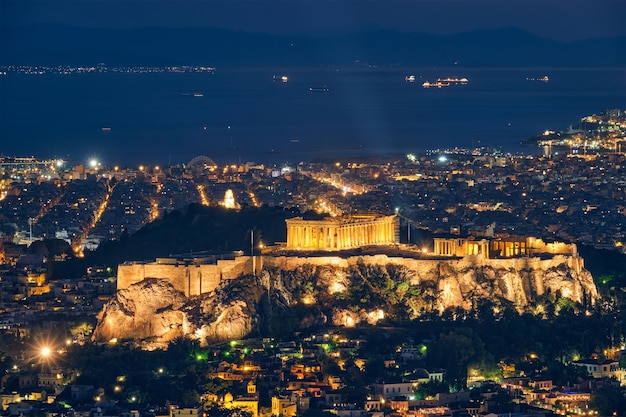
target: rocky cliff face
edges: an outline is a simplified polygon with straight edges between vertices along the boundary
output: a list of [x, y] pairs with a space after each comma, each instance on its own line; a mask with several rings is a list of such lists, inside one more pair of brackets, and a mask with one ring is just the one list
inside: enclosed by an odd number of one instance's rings
[[272, 320], [291, 325], [291, 330], [328, 323], [349, 326], [362, 322], [374, 323], [386, 318], [413, 319], [426, 312], [460, 308], [470, 312], [483, 300], [490, 300], [496, 304], [512, 306], [518, 310], [537, 309], [538, 305], [566, 298], [580, 304], [591, 304], [599, 297], [590, 273], [582, 267], [582, 259], [558, 255], [549, 259], [527, 258], [500, 260], [466, 258], [458, 260], [421, 260], [378, 256], [340, 259], [331, 258], [287, 258], [283, 263], [279, 258], [269, 262], [260, 276], [243, 276], [237, 279], [223, 281], [213, 292], [188, 298], [164, 279], [146, 279], [119, 292], [103, 309], [99, 315], [93, 340], [106, 341], [113, 339], [143, 339], [162, 345], [179, 336], [187, 335], [199, 339], [202, 344], [241, 338], [253, 332], [264, 333], [270, 329]]
[[119, 291], [98, 315], [98, 321], [93, 338], [97, 342], [126, 339], [146, 340], [155, 345], [163, 345], [180, 336], [189, 336], [199, 339], [204, 343], [237, 339], [246, 336], [257, 326], [260, 316], [257, 309], [266, 290], [258, 278], [253, 276], [245, 276], [240, 279], [225, 281], [214, 291], [201, 296], [185, 297], [183, 293], [177, 290], [165, 279], [157, 279], [149, 278]]

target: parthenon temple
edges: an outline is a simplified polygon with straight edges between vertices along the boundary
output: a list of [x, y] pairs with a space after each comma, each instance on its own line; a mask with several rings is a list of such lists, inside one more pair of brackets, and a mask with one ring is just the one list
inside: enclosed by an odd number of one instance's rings
[[287, 231], [287, 241], [286, 250], [324, 250], [329, 251], [349, 249], [370, 245], [389, 245], [398, 243], [399, 239], [398, 229], [399, 225], [398, 217], [394, 215], [387, 216], [374, 214], [363, 214], [341, 217], [329, 218], [321, 220], [305, 220], [301, 217], [286, 219]]

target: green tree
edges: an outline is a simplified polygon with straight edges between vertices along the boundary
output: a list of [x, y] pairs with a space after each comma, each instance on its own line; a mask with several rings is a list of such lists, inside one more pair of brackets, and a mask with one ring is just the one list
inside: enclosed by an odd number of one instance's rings
[[622, 416], [626, 415], [626, 399], [619, 388], [608, 386], [592, 392], [589, 405], [591, 409], [598, 411], [599, 415], [604, 416]]
[[414, 392], [417, 399], [424, 399], [429, 397], [433, 397], [439, 393], [450, 393], [450, 385], [445, 381], [441, 381], [431, 380], [431, 381], [420, 383]]

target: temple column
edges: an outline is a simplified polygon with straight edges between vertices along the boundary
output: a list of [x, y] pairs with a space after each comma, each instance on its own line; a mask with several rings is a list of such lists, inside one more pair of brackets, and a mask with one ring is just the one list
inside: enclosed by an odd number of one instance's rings
[[392, 242], [392, 239], [389, 239], [389, 233], [390, 223], [388, 222], [386, 223], [385, 224], [383, 230], [383, 240], [386, 242]]
[[343, 244], [343, 231], [341, 226], [338, 226], [337, 229], [337, 249], [341, 249]]
[[355, 245], [355, 237], [354, 228], [351, 224], [349, 227], [350, 246], [350, 247], [354, 247]]
[[287, 247], [291, 247], [291, 241], [293, 237], [292, 232], [293, 234], [292, 227], [293, 226], [288, 226], [287, 229]]
[[333, 239], [334, 235], [335, 232], [333, 227], [329, 226], [328, 227], [328, 247], [331, 249], [335, 249], [334, 242], [335, 244], [335, 239]]
[[324, 243], [324, 239], [323, 230], [324, 230], [323, 226], [319, 226], [321, 227], [316, 227], [317, 237], [317, 243], [316, 247], [319, 248], [323, 248]]
[[350, 225], [348, 230], [350, 241], [350, 246], [351, 248], [354, 247], [355, 243], [355, 236], [354, 229], [352, 225]]

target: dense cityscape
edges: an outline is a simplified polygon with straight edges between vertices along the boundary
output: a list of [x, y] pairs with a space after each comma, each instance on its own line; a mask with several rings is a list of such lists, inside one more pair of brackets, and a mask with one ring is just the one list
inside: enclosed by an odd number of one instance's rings
[[[624, 415], [626, 411], [626, 327], [624, 317], [626, 192], [625, 111], [616, 109], [581, 119], [581, 125], [566, 132], [545, 132], [532, 140], [545, 151], [543, 155], [510, 155], [494, 149], [441, 149], [397, 158], [333, 159], [281, 164], [254, 162], [219, 165], [208, 156], [197, 156], [185, 164], [166, 166], [107, 166], [96, 160], [80, 162], [3, 156], [0, 213], [3, 242], [0, 281], [0, 353], [2, 414], [58, 417], [235, 415], [240, 416], [371, 416]], [[363, 218], [365, 212], [394, 217], [397, 226], [393, 243], [382, 248], [358, 243], [340, 257], [401, 256], [425, 262], [444, 259], [481, 260], [445, 251], [435, 241], [483, 245], [483, 240], [510, 242], [513, 252], [481, 253], [484, 258], [556, 260], [560, 256], [578, 258], [580, 252], [595, 281], [576, 298], [564, 289], [579, 276], [554, 266], [550, 273], [562, 290], [535, 294], [527, 303], [505, 298], [464, 300], [453, 308], [433, 294], [428, 308], [427, 290], [402, 281], [400, 270], [386, 267], [384, 275], [376, 272], [376, 264], [353, 266], [369, 287], [333, 289], [330, 297], [303, 278], [314, 260], [288, 273], [297, 284], [293, 299], [282, 302], [301, 312], [280, 315], [273, 301], [266, 300], [268, 323], [229, 339], [206, 339], [201, 327], [191, 336], [180, 335], [158, 345], [156, 337], [104, 338], [108, 310], [133, 294], [137, 303], [157, 292], [145, 282], [160, 277], [147, 275], [131, 293], [121, 282], [121, 262], [138, 261], [143, 268], [169, 254], [175, 267], [220, 262], [232, 250], [251, 257], [252, 269], [219, 273], [219, 281], [267, 279], [267, 296], [278, 292], [271, 280], [282, 256], [321, 256], [318, 250], [299, 251], [297, 237], [268, 231], [270, 221], [241, 230], [241, 247], [228, 247], [210, 230], [203, 231], [207, 246], [149, 255], [151, 259], [133, 258], [133, 251], [106, 258], [117, 244], [143, 245], [139, 231], [155, 230], [185, 211], [219, 218], [232, 229], [255, 211], [272, 210], [285, 218]], [[328, 303], [348, 308], [339, 321], [311, 319]], [[230, 287], [202, 290], [202, 277], [196, 296], [221, 297]], [[531, 236], [553, 252], [529, 251], [522, 243]], [[168, 301], [153, 313], [163, 321], [173, 301]], [[361, 318], [351, 303], [374, 310]], [[315, 241], [316, 249], [335, 242], [328, 236]], [[266, 253], [264, 273], [253, 263]], [[290, 315], [303, 313], [299, 326], [293, 325]], [[190, 283], [180, 301], [194, 296]], [[423, 303], [402, 312], [412, 299]], [[162, 231], [161, 241], [176, 240]]]

